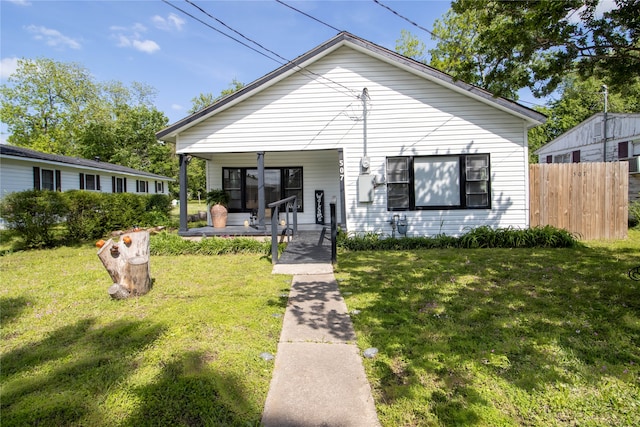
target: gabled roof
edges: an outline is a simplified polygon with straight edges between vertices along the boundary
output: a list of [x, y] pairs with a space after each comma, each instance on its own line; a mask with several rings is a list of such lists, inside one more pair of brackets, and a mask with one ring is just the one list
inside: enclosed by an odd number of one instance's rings
[[[604, 120], [604, 112], [600, 112], [594, 114], [577, 125], [561, 134], [552, 140], [546, 143], [533, 152], [535, 154], [539, 154], [555, 144], [557, 142], [571, 136], [572, 134], [580, 132], [585, 126], [589, 126], [591, 122]], [[615, 119], [626, 122], [636, 121], [640, 119], [640, 113], [607, 113], [607, 121], [609, 122]], [[624, 129], [630, 132], [628, 134], [618, 135], [618, 137], [625, 138], [636, 138], [638, 129], [636, 126], [634, 133], [634, 128]], [[607, 131], [607, 140], [611, 140], [610, 131]], [[583, 142], [579, 145], [585, 145]]]
[[343, 46], [347, 46], [434, 82], [518, 117], [528, 122], [532, 127], [545, 122], [546, 116], [534, 110], [507, 99], [493, 96], [490, 92], [480, 88], [455, 79], [451, 76], [434, 68], [363, 39], [346, 32], [341, 32], [333, 38], [302, 55], [288, 63], [231, 94], [156, 133], [156, 137], [160, 140], [175, 142], [177, 134], [229, 107], [276, 83], [293, 73], [313, 63], [339, 48]]
[[119, 165], [93, 160], [45, 153], [22, 147], [0, 144], [0, 156], [5, 157], [18, 158], [36, 160], [47, 162], [64, 164], [76, 167], [86, 168], [105, 171], [107, 172], [124, 174], [150, 178], [161, 180], [169, 180], [173, 181], [173, 179], [168, 177], [147, 172]]

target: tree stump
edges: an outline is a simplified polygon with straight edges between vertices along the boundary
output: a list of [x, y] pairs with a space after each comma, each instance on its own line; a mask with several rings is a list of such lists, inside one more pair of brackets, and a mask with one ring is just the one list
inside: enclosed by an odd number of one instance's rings
[[111, 278], [113, 284], [108, 291], [109, 295], [115, 299], [123, 299], [132, 296], [140, 296], [149, 292], [151, 285], [149, 254], [149, 232], [144, 230], [125, 233], [121, 236], [119, 241], [115, 242], [111, 238], [99, 249], [97, 254]]

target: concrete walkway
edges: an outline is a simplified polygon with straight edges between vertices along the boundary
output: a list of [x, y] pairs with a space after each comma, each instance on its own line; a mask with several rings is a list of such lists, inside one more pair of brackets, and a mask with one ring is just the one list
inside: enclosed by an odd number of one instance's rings
[[274, 370], [261, 421], [265, 427], [286, 427], [291, 426], [304, 427], [323, 426], [327, 427], [350, 426], [372, 427], [380, 425], [377, 416], [369, 385], [364, 372], [361, 356], [355, 342], [355, 335], [350, 317], [334, 276], [331, 264], [302, 262], [302, 264], [279, 264], [274, 267], [274, 273], [294, 274], [287, 307], [284, 317], [282, 331], [276, 354]]

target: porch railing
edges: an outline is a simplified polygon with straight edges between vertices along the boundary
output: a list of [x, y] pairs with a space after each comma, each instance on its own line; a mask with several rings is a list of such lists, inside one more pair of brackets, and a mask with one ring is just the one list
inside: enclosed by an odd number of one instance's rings
[[[272, 253], [272, 263], [276, 264], [278, 260], [278, 225], [280, 209], [284, 204], [285, 220], [285, 227], [282, 231], [282, 236], [289, 238], [297, 234], [297, 196], [293, 196], [271, 203], [267, 205], [271, 210], [272, 213], [271, 218]], [[292, 222], [289, 221], [289, 214], [292, 213]]]

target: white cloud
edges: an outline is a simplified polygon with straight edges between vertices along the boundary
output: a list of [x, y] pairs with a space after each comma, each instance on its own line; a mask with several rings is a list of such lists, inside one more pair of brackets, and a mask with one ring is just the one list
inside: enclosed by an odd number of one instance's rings
[[181, 18], [176, 14], [170, 13], [167, 18], [157, 15], [153, 16], [151, 19], [155, 26], [159, 29], [167, 31], [178, 30], [176, 31], [181, 31], [186, 21]]
[[49, 46], [62, 48], [67, 47], [73, 49], [81, 49], [81, 44], [76, 40], [66, 36], [59, 32], [58, 30], [47, 28], [43, 26], [30, 25], [25, 29], [34, 35], [34, 39], [45, 42]]
[[18, 57], [9, 57], [0, 59], [0, 79], [6, 79], [17, 70], [18, 61]]
[[111, 37], [118, 41], [116, 43], [118, 47], [130, 48], [150, 54], [160, 50], [160, 46], [153, 40], [144, 39], [143, 34], [147, 29], [144, 25], [137, 23], [129, 28], [120, 26], [111, 26], [112, 35]]
[[132, 42], [132, 46], [137, 50], [142, 52], [151, 53], [156, 52], [154, 51], [160, 50], [160, 46], [155, 42], [151, 40], [133, 40]]
[[171, 109], [178, 111], [180, 111], [184, 110], [184, 107], [182, 105], [173, 103], [175, 104], [173, 104], [171, 105]]

